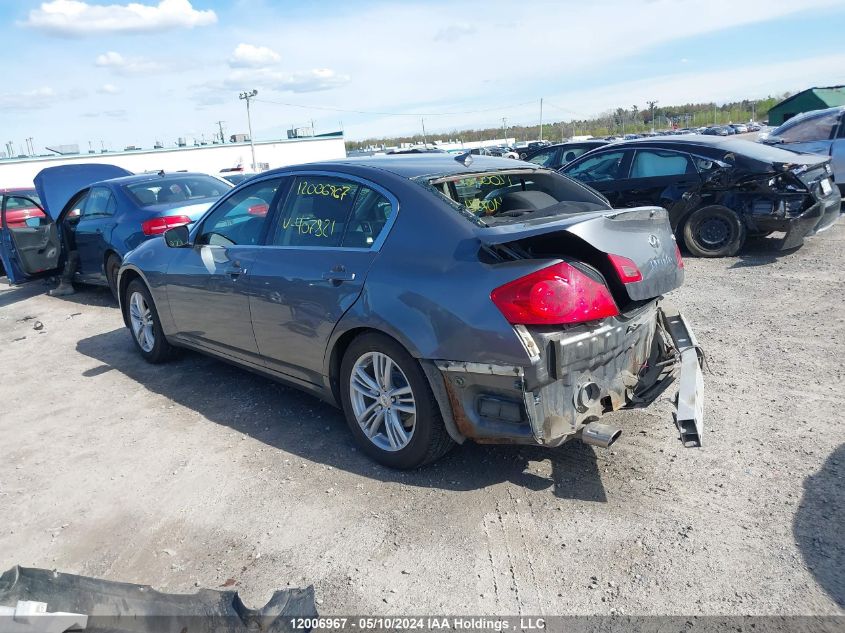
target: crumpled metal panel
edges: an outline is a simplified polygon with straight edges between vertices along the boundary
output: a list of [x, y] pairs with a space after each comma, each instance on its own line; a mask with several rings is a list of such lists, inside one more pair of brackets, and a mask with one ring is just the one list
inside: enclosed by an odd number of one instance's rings
[[[313, 586], [276, 591], [268, 603], [260, 609], [249, 609], [244, 605], [236, 591], [221, 591], [202, 589], [192, 594], [171, 594], [158, 592], [149, 586], [117, 582], [35, 568], [16, 566], [0, 575], [0, 606], [16, 607], [20, 600], [47, 603], [47, 613], [63, 612], [88, 616], [83, 631], [97, 633], [259, 633], [285, 633], [303, 630], [292, 626], [290, 618], [313, 618], [317, 616]], [[0, 631], [12, 630], [14, 615], [0, 615]], [[46, 629], [32, 628], [33, 633]], [[45, 625], [43, 620], [34, 624]]]

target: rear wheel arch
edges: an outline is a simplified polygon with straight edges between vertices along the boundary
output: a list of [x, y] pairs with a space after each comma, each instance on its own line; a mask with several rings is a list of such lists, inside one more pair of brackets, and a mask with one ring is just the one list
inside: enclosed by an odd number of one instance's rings
[[340, 384], [341, 366], [347, 350], [354, 341], [362, 336], [369, 334], [376, 334], [389, 338], [409, 353], [414, 359], [418, 361], [439, 406], [442, 418], [448, 433], [452, 440], [458, 444], [462, 444], [466, 439], [459, 430], [454, 420], [451, 404], [446, 393], [442, 376], [432, 361], [421, 359], [418, 354], [402, 341], [382, 330], [370, 327], [363, 326], [349, 329], [337, 338], [329, 355], [328, 376], [331, 392], [336, 403], [342, 407], [342, 401]]
[[139, 272], [128, 267], [120, 276], [118, 280], [118, 292], [119, 302], [124, 322], [127, 326], [129, 325], [127, 307], [127, 303], [125, 295], [128, 287], [131, 282], [136, 279], [140, 279], [149, 289], [148, 285]]

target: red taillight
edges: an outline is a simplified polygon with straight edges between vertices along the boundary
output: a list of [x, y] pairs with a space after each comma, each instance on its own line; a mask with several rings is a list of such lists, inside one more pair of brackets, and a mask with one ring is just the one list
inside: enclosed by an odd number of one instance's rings
[[175, 216], [169, 216], [153, 218], [142, 223], [141, 227], [144, 234], [149, 236], [163, 233], [169, 229], [180, 226], [186, 225], [191, 223], [191, 219], [187, 216], [183, 215], [177, 215]]
[[675, 256], [677, 264], [678, 269], [682, 269], [684, 268], [684, 264], [682, 256], [679, 247], [677, 243], [675, 243]]
[[641, 281], [643, 277], [641, 272], [632, 260], [623, 256], [613, 254], [609, 254], [608, 256], [616, 271], [622, 283], [627, 284]]
[[510, 282], [492, 291], [491, 299], [509, 322], [513, 324], [536, 325], [578, 323], [618, 315], [618, 309], [607, 287], [602, 283], [596, 281], [567, 263], [558, 263]]
[[247, 210], [248, 214], [256, 216], [266, 216], [266, 215], [270, 207], [265, 203], [261, 203], [250, 206]]

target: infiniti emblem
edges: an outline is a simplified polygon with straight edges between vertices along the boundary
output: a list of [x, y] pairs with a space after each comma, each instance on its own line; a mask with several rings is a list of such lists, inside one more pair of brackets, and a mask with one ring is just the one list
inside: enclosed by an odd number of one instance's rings
[[648, 240], [649, 244], [654, 248], [656, 249], [660, 246], [660, 242], [657, 236], [653, 234], [650, 234]]

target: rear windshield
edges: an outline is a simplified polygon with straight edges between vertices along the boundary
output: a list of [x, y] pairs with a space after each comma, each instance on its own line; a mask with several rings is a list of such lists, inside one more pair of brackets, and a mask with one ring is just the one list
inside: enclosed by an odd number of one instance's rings
[[125, 189], [138, 205], [142, 207], [222, 196], [232, 186], [220, 180], [209, 176], [185, 176], [166, 176], [139, 183], [124, 185]]
[[568, 178], [549, 170], [503, 170], [483, 173], [469, 173], [429, 179], [424, 183], [449, 200], [463, 215], [477, 224], [486, 226], [542, 217], [555, 218], [565, 214], [610, 209], [608, 201], [595, 192]]

